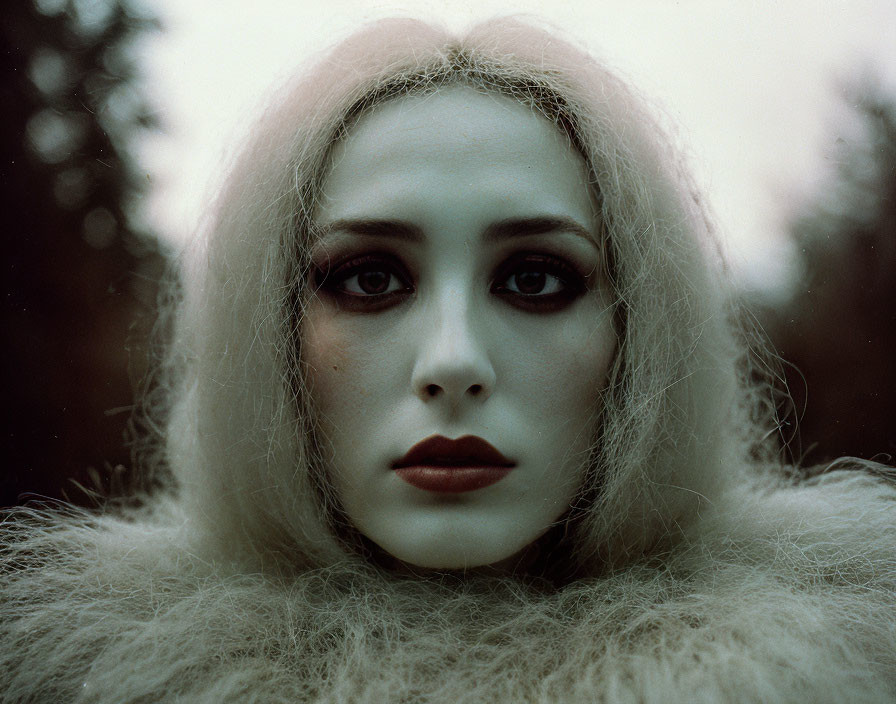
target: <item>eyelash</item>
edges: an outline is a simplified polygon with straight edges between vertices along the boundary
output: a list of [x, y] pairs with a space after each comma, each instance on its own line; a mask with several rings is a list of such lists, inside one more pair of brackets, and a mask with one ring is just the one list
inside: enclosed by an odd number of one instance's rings
[[[369, 254], [350, 258], [326, 268], [320, 266], [314, 271], [315, 286], [337, 299], [342, 307], [347, 310], [373, 312], [387, 308], [413, 292], [413, 287], [409, 282], [410, 277], [404, 272], [404, 267], [390, 254]], [[342, 287], [348, 280], [365, 272], [382, 272], [396, 278], [402, 284], [403, 288], [379, 294], [359, 294], [348, 292]]]
[[[531, 252], [514, 254], [499, 266], [494, 276], [491, 291], [515, 307], [532, 312], [550, 312], [562, 310], [583, 294], [587, 289], [586, 278], [572, 264], [554, 255]], [[393, 255], [386, 253], [373, 253], [346, 259], [328, 267], [318, 267], [314, 273], [315, 287], [335, 298], [343, 309], [362, 312], [375, 312], [388, 308], [413, 293], [414, 287], [405, 267]], [[515, 292], [506, 286], [513, 276], [532, 272], [547, 275], [557, 280], [560, 290], [545, 294], [537, 293], [531, 294], [521, 293], [518, 281]], [[387, 290], [381, 293], [356, 293], [345, 290], [346, 282], [356, 276], [371, 272], [388, 274]], [[399, 288], [392, 288], [394, 278], [399, 282]]]

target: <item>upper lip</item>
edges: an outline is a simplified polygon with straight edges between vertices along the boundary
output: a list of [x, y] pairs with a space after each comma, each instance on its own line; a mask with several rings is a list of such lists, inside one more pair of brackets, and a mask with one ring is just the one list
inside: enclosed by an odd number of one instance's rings
[[487, 441], [476, 436], [467, 435], [453, 440], [439, 434], [425, 439], [415, 445], [401, 458], [392, 464], [392, 468], [397, 469], [405, 467], [425, 465], [430, 466], [447, 466], [464, 467], [468, 466], [513, 467], [516, 463], [506, 457]]

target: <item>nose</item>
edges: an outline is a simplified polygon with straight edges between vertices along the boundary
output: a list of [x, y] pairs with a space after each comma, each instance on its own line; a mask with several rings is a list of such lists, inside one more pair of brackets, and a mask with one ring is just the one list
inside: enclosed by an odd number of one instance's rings
[[475, 304], [456, 289], [446, 292], [436, 304], [421, 311], [423, 319], [418, 332], [418, 349], [411, 380], [414, 393], [425, 402], [440, 399], [454, 407], [466, 399], [482, 402], [490, 396], [495, 386], [496, 376], [488, 351], [486, 322], [477, 312]]

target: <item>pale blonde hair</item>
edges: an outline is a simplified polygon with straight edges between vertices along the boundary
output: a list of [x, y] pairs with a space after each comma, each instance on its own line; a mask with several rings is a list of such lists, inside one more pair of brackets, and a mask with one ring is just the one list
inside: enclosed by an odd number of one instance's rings
[[571, 539], [577, 567], [589, 573], [665, 543], [732, 479], [742, 472], [753, 435], [738, 375], [738, 345], [733, 342], [713, 230], [677, 155], [661, 136], [661, 130], [626, 84], [571, 43], [516, 20], [492, 21], [459, 39], [418, 21], [382, 21], [352, 36], [283, 90], [261, 120], [214, 207], [195, 270], [188, 271], [175, 348], [183, 370], [167, 435], [170, 459], [188, 511], [222, 545], [245, 544], [268, 556], [273, 548], [310, 567], [345, 558], [329, 524], [334, 501], [315, 451], [313, 416], [301, 376], [300, 331], [314, 208], [331, 148], [359, 115], [396, 96], [462, 83], [513, 97], [556, 123], [585, 157], [601, 208], [622, 339], [612, 386], [595, 404], [603, 407], [602, 431], [595, 444]]

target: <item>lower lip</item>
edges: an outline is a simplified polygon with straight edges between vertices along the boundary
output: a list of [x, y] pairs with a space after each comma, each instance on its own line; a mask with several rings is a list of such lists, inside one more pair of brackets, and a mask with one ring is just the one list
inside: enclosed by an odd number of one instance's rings
[[394, 470], [400, 478], [413, 486], [428, 491], [446, 493], [460, 493], [472, 491], [486, 487], [496, 483], [505, 477], [513, 469], [509, 467], [455, 467], [411, 466]]

